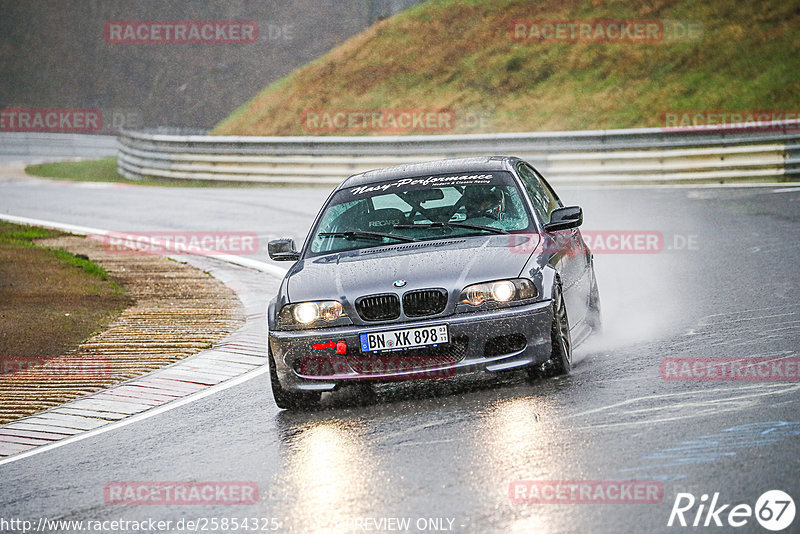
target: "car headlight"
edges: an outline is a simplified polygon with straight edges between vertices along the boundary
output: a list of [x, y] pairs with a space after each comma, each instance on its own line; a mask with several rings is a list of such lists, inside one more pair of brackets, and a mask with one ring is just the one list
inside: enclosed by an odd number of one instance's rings
[[310, 326], [317, 322], [328, 323], [332, 323], [347, 315], [339, 301], [310, 301], [285, 305], [281, 310], [278, 317], [279, 324], [283, 326]]
[[464, 288], [459, 299], [460, 303], [467, 304], [474, 306], [479, 306], [486, 302], [505, 303], [515, 301], [532, 299], [537, 296], [537, 291], [535, 286], [531, 280], [521, 278], [519, 279], [501, 280], [470, 285]]

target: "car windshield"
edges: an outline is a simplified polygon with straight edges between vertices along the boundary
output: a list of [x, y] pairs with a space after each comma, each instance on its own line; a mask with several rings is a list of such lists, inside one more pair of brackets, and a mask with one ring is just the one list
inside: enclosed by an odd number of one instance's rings
[[399, 179], [342, 189], [331, 198], [312, 236], [310, 251], [311, 255], [370, 247], [399, 242], [528, 231], [533, 224], [516, 183], [509, 172], [483, 172], [472, 174], [441, 175]]

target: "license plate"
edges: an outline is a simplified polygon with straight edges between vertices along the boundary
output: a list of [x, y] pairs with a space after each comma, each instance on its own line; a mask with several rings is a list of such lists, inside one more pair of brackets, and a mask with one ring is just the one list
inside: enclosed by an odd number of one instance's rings
[[360, 334], [361, 352], [368, 352], [414, 348], [447, 343], [449, 339], [447, 325], [436, 325], [438, 326], [421, 327], [390, 331]]

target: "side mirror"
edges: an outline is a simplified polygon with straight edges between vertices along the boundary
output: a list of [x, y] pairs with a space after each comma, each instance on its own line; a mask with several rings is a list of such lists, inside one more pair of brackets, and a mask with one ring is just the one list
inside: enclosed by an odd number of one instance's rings
[[297, 261], [301, 255], [296, 249], [294, 239], [289, 238], [270, 241], [268, 244], [268, 254], [270, 258], [275, 261]]
[[553, 210], [551, 214], [550, 222], [545, 225], [544, 229], [549, 232], [575, 228], [581, 225], [583, 221], [582, 209], [578, 206], [571, 206], [569, 207], [564, 207]]

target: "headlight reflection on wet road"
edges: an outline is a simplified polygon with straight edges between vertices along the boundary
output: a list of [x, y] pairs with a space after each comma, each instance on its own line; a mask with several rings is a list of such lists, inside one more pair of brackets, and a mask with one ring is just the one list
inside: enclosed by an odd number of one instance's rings
[[364, 513], [372, 501], [371, 497], [375, 492], [375, 463], [364, 438], [364, 429], [358, 422], [330, 419], [311, 423], [304, 428], [297, 429], [297, 433], [288, 440], [288, 448], [283, 471], [284, 494], [290, 496], [291, 510], [286, 510], [287, 516], [303, 520], [302, 530], [310, 532], [341, 532], [349, 519], [360, 513]]
[[539, 396], [523, 396], [498, 400], [481, 413], [480, 436], [476, 436], [475, 443], [481, 450], [475, 452], [487, 463], [482, 473], [489, 474], [486, 479], [473, 481], [476, 490], [492, 496], [500, 509], [513, 508], [513, 513], [501, 515], [515, 518], [513, 522], [503, 525], [503, 530], [509, 532], [527, 532], [546, 533], [563, 531], [564, 524], [555, 507], [512, 504], [509, 498], [509, 486], [512, 481], [537, 479], [562, 478], [566, 468], [565, 451], [559, 450], [554, 443], [559, 439], [546, 413], [550, 410], [549, 401]]

